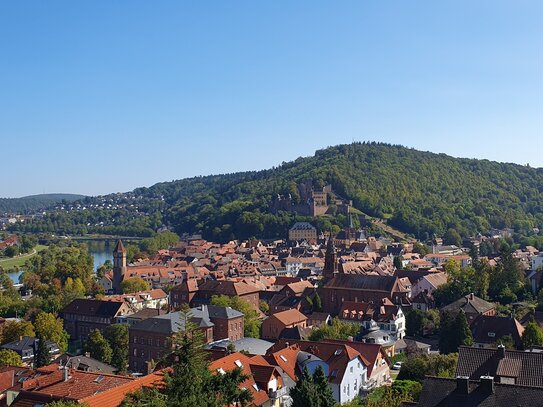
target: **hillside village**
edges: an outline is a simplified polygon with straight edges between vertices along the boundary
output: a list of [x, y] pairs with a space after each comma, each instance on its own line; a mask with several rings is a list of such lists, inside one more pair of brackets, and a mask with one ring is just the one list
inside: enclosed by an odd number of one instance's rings
[[[172, 349], [172, 341], [190, 322], [201, 332], [210, 368], [214, 373], [241, 369], [248, 377], [239, 387], [250, 391], [254, 406], [289, 406], [293, 402], [291, 394], [307, 368], [314, 372], [318, 365], [325, 373], [334, 401], [339, 404], [352, 403], [374, 394], [377, 389], [394, 389], [394, 381], [412, 377], [408, 361], [458, 353], [449, 379], [419, 378], [422, 386], [419, 400], [402, 395], [415, 405], [430, 406], [453, 397], [489, 392], [496, 397], [535, 397], [543, 387], [538, 375], [526, 367], [541, 359], [540, 342], [527, 343], [525, 332], [543, 324], [540, 310], [504, 313], [504, 305], [490, 301], [486, 292], [478, 287], [455, 296], [454, 287], [461, 271], [473, 269], [475, 262], [496, 268], [504, 261], [498, 256], [477, 256], [477, 248], [503, 236], [479, 236], [466, 242], [470, 248], [447, 244], [436, 237], [427, 247], [418, 243], [400, 243], [386, 237], [366, 236], [366, 231], [349, 226], [335, 235], [318, 230], [308, 222], [298, 222], [291, 227], [288, 239], [214, 243], [195, 236], [183, 238], [172, 246], [128, 263], [126, 247], [120, 239], [113, 250], [111, 268], [95, 281], [104, 295], [78, 296], [57, 312], [70, 343], [66, 353], [56, 342], [47, 339], [47, 364], [38, 363], [40, 337], [24, 335], [0, 346], [20, 356], [21, 365], [0, 367], [1, 397], [5, 405], [17, 407], [57, 400], [72, 400], [96, 407], [106, 399], [121, 401], [133, 390], [161, 385]], [[126, 363], [121, 370], [100, 360], [100, 355], [88, 351], [88, 345], [115, 325], [125, 326], [128, 333]], [[536, 296], [540, 289], [543, 254], [531, 246], [509, 254], [523, 275], [527, 293]], [[456, 324], [460, 315], [468, 332], [459, 342], [445, 344], [448, 335], [460, 329]], [[146, 289], [127, 293], [125, 283], [136, 281], [145, 284]], [[22, 322], [16, 318], [4, 318], [0, 325], [5, 327]], [[74, 383], [90, 383], [73, 392], [65, 392]], [[5, 247], [18, 243], [15, 235], [3, 240]]]

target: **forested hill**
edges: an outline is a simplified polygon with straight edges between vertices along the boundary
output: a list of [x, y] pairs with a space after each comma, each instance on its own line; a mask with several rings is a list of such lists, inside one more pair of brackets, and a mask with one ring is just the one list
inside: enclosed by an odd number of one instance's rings
[[203, 230], [208, 235], [225, 235], [232, 230], [234, 235], [255, 236], [283, 231], [292, 220], [284, 214], [272, 215], [267, 210], [272, 195], [277, 193], [297, 195], [295, 184], [310, 179], [318, 187], [330, 182], [334, 190], [344, 198], [352, 199], [354, 207], [371, 215], [388, 219], [391, 225], [422, 238], [433, 234], [442, 235], [449, 228], [455, 228], [461, 235], [466, 236], [496, 228], [512, 227], [525, 235], [534, 227], [543, 228], [543, 170], [485, 160], [463, 159], [379, 143], [356, 143], [319, 150], [311, 157], [301, 158], [272, 169], [263, 171], [193, 178], [159, 184], [134, 191], [149, 197], [163, 196], [168, 206], [166, 218], [180, 230]]
[[[205, 238], [221, 240], [252, 237], [284, 237], [293, 222], [302, 219], [286, 212], [273, 213], [269, 212], [269, 204], [274, 194], [291, 194], [295, 201], [298, 196], [296, 183], [311, 180], [316, 187], [331, 183], [334, 191], [343, 198], [352, 199], [354, 207], [370, 215], [386, 219], [392, 226], [423, 239], [433, 234], [442, 235], [450, 228], [456, 229], [463, 237], [494, 228], [511, 227], [523, 235], [530, 234], [535, 226], [543, 229], [543, 170], [518, 165], [493, 162], [485, 160], [463, 159], [379, 143], [356, 143], [332, 147], [317, 151], [314, 156], [301, 158], [269, 170], [190, 178], [171, 182], [160, 183], [148, 188], [140, 188], [121, 196], [143, 202], [149, 217], [131, 218], [124, 213], [116, 214], [109, 226], [104, 212], [73, 215], [68, 219], [59, 216], [50, 220], [49, 229], [81, 225], [80, 233], [89, 230], [85, 225], [102, 221], [106, 232], [121, 227], [119, 219], [127, 219], [132, 228], [123, 233], [150, 231], [162, 222], [173, 226], [177, 232], [202, 232]], [[339, 215], [333, 217], [321, 217], [310, 220], [322, 228], [346, 224], [345, 216]]]
[[24, 213], [49, 207], [58, 203], [64, 202], [71, 202], [82, 199], [86, 196], [73, 194], [40, 194], [38, 195], [34, 195], [17, 198], [0, 198], [0, 213]]

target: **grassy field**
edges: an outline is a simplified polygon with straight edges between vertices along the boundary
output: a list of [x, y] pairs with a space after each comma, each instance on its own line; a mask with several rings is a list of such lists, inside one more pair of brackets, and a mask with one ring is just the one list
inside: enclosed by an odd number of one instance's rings
[[0, 258], [0, 266], [5, 269], [9, 269], [15, 267], [22, 267], [26, 261], [33, 256], [38, 252], [44, 250], [48, 246], [41, 245], [37, 245], [32, 253], [25, 254], [14, 258]]

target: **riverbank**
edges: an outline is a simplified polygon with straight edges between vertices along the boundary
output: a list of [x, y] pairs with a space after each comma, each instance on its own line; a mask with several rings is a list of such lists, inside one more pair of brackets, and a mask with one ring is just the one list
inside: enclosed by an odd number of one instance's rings
[[26, 261], [35, 255], [39, 252], [47, 248], [47, 246], [43, 245], [37, 245], [31, 253], [20, 255], [13, 258], [4, 258], [0, 259], [0, 266], [6, 270], [16, 267], [22, 267]]

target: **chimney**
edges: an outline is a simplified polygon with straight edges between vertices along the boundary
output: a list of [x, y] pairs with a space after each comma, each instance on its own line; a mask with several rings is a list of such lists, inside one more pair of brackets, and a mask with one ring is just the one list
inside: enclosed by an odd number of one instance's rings
[[68, 381], [70, 377], [69, 376], [69, 369], [66, 365], [63, 370], [63, 380], [64, 382]]
[[490, 394], [494, 393], [494, 378], [491, 376], [481, 376], [480, 379], [480, 388], [484, 393], [485, 394]]
[[499, 359], [504, 359], [505, 357], [505, 346], [503, 344], [499, 344], [497, 350], [497, 355]]
[[469, 295], [469, 300], [473, 300], [474, 299], [474, 295], [475, 294], [471, 293]]
[[90, 358], [91, 357], [91, 353], [89, 352], [85, 352], [85, 357]]
[[465, 376], [457, 376], [456, 381], [457, 384], [456, 389], [459, 393], [464, 394], [469, 394], [469, 377]]

